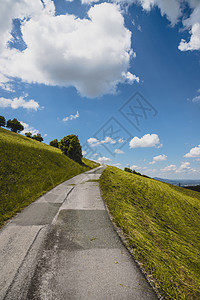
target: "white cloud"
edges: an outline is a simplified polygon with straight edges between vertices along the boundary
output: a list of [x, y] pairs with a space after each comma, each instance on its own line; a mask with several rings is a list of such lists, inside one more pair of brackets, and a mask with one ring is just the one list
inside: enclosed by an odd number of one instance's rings
[[140, 138], [136, 137], [133, 138], [129, 143], [130, 148], [138, 148], [151, 147], [155, 147], [159, 148], [162, 147], [162, 143], [161, 145], [160, 142], [159, 138], [157, 134], [145, 134], [144, 136]]
[[99, 2], [99, 0], [81, 0], [81, 3], [84, 4], [90, 4]]
[[84, 156], [88, 153], [86, 151], [82, 150], [82, 155]]
[[129, 168], [133, 169], [137, 169], [140, 168], [136, 165], [133, 165]]
[[64, 120], [62, 121], [66, 122], [70, 120], [76, 119], [79, 118], [79, 112], [77, 111], [77, 112], [75, 115], [71, 115], [62, 119]]
[[[183, 38], [181, 41], [178, 47], [180, 51], [186, 51], [191, 50], [189, 51], [196, 50], [200, 50], [200, 23], [195, 23], [192, 27], [190, 31], [191, 37], [189, 42], [186, 42]], [[199, 13], [199, 17], [200, 19], [200, 15]]]
[[141, 167], [136, 165], [132, 165], [130, 168], [134, 170], [138, 170], [139, 171], [143, 170], [147, 170], [147, 167]]
[[196, 103], [200, 103], [200, 95], [197, 96], [192, 99], [192, 102]]
[[113, 166], [120, 167], [122, 166], [121, 163], [117, 163], [113, 164]]
[[163, 161], [167, 160], [167, 156], [163, 154], [161, 155], [160, 155], [153, 157], [153, 161], [148, 164], [155, 164], [156, 162]]
[[200, 145], [198, 145], [198, 146], [191, 149], [189, 153], [188, 153], [183, 156], [187, 158], [196, 157], [200, 157]]
[[114, 144], [117, 142], [110, 137], [106, 137], [105, 140], [101, 141], [101, 143], [109, 143]]
[[117, 141], [120, 143], [124, 143], [126, 141], [122, 138], [121, 138]]
[[100, 155], [98, 153], [94, 153], [93, 156], [94, 157], [96, 157]]
[[162, 169], [161, 170], [161, 171], [166, 172], [176, 171], [177, 168], [176, 165], [170, 164], [172, 165], [169, 165], [165, 167]]
[[[131, 49], [131, 32], [124, 25], [124, 19], [119, 7], [115, 4], [109, 3], [101, 3], [90, 8], [88, 12], [88, 18], [80, 19], [73, 15], [55, 15], [55, 9], [53, 1], [48, 0], [44, 1], [47, 5], [43, 8], [42, 1], [38, 0], [32, 1], [38, 4], [29, 4], [29, 0], [18, 0], [16, 5], [14, 0], [10, 0], [9, 6], [14, 13], [8, 12], [8, 5], [4, 1], [1, 5], [1, 10], [4, 21], [9, 17], [9, 24], [6, 25], [6, 34], [4, 46], [0, 56], [0, 72], [6, 76], [15, 77], [29, 83], [42, 83], [47, 85], [74, 86], [81, 95], [89, 97], [96, 97], [103, 94], [115, 92], [118, 83], [123, 82], [126, 78], [129, 84], [140, 79], [128, 72], [130, 59], [133, 52]], [[8, 47], [7, 43], [10, 39], [11, 22], [13, 18], [19, 18], [24, 19], [24, 17], [29, 17], [22, 22], [21, 29], [23, 40], [27, 47], [25, 50], [21, 51], [17, 49]]]
[[114, 153], [119, 154], [125, 154], [123, 153], [125, 152], [120, 149], [115, 149]]
[[[5, 47], [8, 41], [12, 38], [11, 34], [12, 26], [12, 20], [17, 18], [22, 19], [27, 18], [33, 16], [37, 16], [40, 11], [44, 9], [42, 3], [42, 1], [37, 0], [33, 1], [25, 0], [11, 0], [7, 1], [1, 1], [0, 20], [0, 39], [1, 41], [0, 46], [0, 50], [4, 47]], [[50, 0], [45, 0], [44, 3], [46, 3], [46, 9], [44, 10], [48, 11], [52, 5]]]
[[0, 88], [6, 91], [13, 92], [14, 92], [14, 90], [12, 84], [10, 83], [10, 79], [5, 76], [4, 75], [0, 73]]
[[125, 81], [126, 81], [130, 84], [132, 84], [135, 80], [138, 84], [140, 80], [139, 77], [138, 77], [135, 75], [129, 72], [122, 72], [122, 76], [124, 77]]
[[109, 162], [110, 160], [111, 162], [111, 159], [107, 157], [100, 157], [97, 159], [97, 163], [98, 162], [102, 164], [105, 164]]
[[35, 136], [38, 132], [39, 134], [39, 131], [33, 127], [28, 124], [24, 122], [20, 121], [20, 123], [24, 126], [24, 130], [20, 132], [22, 133], [20, 134], [25, 134], [27, 132], [31, 132], [33, 136], [34, 134]]
[[165, 167], [166, 168], [164, 168], [160, 170], [164, 172], [181, 173], [192, 173], [197, 172], [199, 171], [195, 169], [190, 166], [190, 162], [181, 162], [180, 166], [178, 168], [177, 166], [172, 164]]
[[86, 141], [91, 145], [95, 143], [98, 143], [100, 141], [98, 139], [94, 138], [90, 138]]
[[111, 144], [115, 144], [116, 142], [116, 141], [112, 139], [113, 138], [107, 136], [104, 140], [99, 140], [95, 138], [90, 138], [86, 141], [93, 147], [103, 144], [107, 144], [109, 143]]
[[189, 170], [191, 170], [190, 163], [191, 162], [182, 162], [179, 168], [177, 168], [176, 173], [180, 173], [185, 172]]
[[39, 103], [32, 99], [27, 101], [22, 97], [11, 99], [9, 99], [2, 97], [0, 99], [0, 107], [5, 108], [12, 107], [10, 108], [15, 109], [22, 108], [30, 110], [32, 109], [36, 111], [39, 107]]

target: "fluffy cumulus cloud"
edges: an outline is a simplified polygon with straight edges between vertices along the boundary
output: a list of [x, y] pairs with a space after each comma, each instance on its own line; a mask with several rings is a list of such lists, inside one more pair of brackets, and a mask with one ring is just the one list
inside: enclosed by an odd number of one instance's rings
[[[89, 8], [87, 18], [80, 19], [73, 15], [55, 15], [54, 1], [46, 0], [42, 1], [38, 0], [33, 1], [23, 0], [10, 0], [4, 1], [1, 5], [1, 13], [0, 24], [3, 23], [3, 30], [0, 25], [0, 37], [2, 41], [0, 51], [0, 73], [4, 77], [4, 81], [16, 77], [28, 83], [40, 83], [48, 85], [70, 86], [74, 86], [81, 95], [89, 97], [96, 97], [106, 93], [110, 93], [115, 92], [118, 82], [127, 82], [131, 83], [135, 81], [139, 82], [139, 78], [128, 71], [130, 59], [133, 55], [131, 47], [131, 32], [124, 25], [124, 19], [117, 4], [109, 3], [102, 3]], [[11, 40], [12, 19], [20, 17], [22, 38], [26, 48], [22, 51], [15, 48], [10, 48], [7, 43]]]
[[119, 154], [125, 154], [123, 153], [125, 152], [120, 149], [115, 149], [114, 153]]
[[188, 152], [190, 153], [185, 154], [184, 157], [189, 158], [196, 157], [200, 157], [200, 145], [196, 146], [198, 147], [190, 148], [192, 149]]
[[162, 169], [160, 170], [164, 172], [169, 172], [176, 171], [177, 168], [176, 165], [172, 164], [170, 165], [169, 165], [165, 167]]
[[138, 84], [140, 80], [139, 77], [138, 77], [135, 75], [129, 72], [123, 72], [122, 75], [124, 77], [125, 81], [126, 81], [131, 84], [132, 84], [135, 80]]
[[190, 163], [191, 162], [182, 162], [179, 168], [177, 168], [176, 173], [180, 173], [185, 172], [189, 170], [191, 170]]
[[144, 136], [140, 138], [136, 136], [132, 139], [129, 143], [130, 148], [140, 148], [151, 147], [155, 147], [159, 148], [162, 147], [162, 143], [161, 145], [159, 138], [157, 134], [145, 134]]
[[63, 119], [64, 122], [68, 122], [67, 121], [79, 118], [79, 112], [77, 111], [78, 112], [74, 115], [71, 115], [64, 118]]
[[200, 103], [200, 95], [196, 96], [192, 99], [192, 102], [196, 103]]
[[172, 164], [165, 167], [166, 168], [164, 168], [160, 170], [164, 172], [177, 173], [190, 173], [199, 172], [199, 170], [195, 169], [190, 166], [190, 162], [181, 162], [180, 166], [178, 168], [177, 166]]
[[[12, 32], [12, 23], [13, 19], [21, 19], [33, 17], [37, 17], [40, 12], [43, 8], [43, 6], [42, 1], [36, 0], [37, 1], [21, 0], [7, 0], [1, 2], [0, 19], [0, 50], [2, 50], [6, 45], [8, 41], [12, 39], [11, 30]], [[45, 5], [46, 7], [46, 11], [52, 11], [54, 14], [54, 7], [50, 0], [44, 0]]]
[[104, 157], [100, 157], [97, 159], [97, 163], [98, 162], [101, 164], [105, 164], [111, 161], [111, 159], [107, 157], [102, 156]]
[[117, 142], [110, 137], [108, 136], [103, 140], [99, 140], [96, 138], [90, 138], [86, 141], [93, 147], [103, 144], [114, 144]]
[[155, 164], [156, 162], [163, 161], [167, 160], [167, 156], [163, 154], [161, 155], [160, 155], [153, 157], [153, 161], [148, 164]]
[[117, 167], [121, 167], [123, 165], [120, 163], [114, 163], [113, 166]]
[[143, 170], [147, 170], [147, 167], [143, 167], [135, 165], [132, 165], [130, 168], [134, 170], [142, 171]]
[[193, 98], [192, 101], [194, 103], [200, 103], [200, 90], [199, 88], [197, 92], [199, 94]]
[[[182, 39], [180, 43], [178, 48], [182, 51], [195, 50], [200, 50], [200, 23], [195, 23], [192, 27], [190, 31], [191, 37], [189, 42], [186, 42], [186, 40]], [[199, 16], [200, 18], [200, 15]]]
[[0, 107], [3, 108], [11, 107], [13, 109], [23, 108], [29, 110], [33, 110], [37, 111], [38, 107], [39, 109], [39, 103], [32, 99], [27, 101], [22, 97], [11, 99], [9, 99], [1, 97], [0, 100]]

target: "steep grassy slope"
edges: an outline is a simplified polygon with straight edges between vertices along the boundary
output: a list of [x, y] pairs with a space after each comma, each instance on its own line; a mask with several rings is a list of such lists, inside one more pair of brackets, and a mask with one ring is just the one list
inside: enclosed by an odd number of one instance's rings
[[42, 143], [4, 129], [0, 128], [0, 227], [9, 218], [36, 199], [44, 193], [60, 183], [74, 176], [99, 165], [84, 158], [83, 161], [87, 166], [81, 166], [62, 154], [60, 150]]
[[143, 267], [149, 275], [149, 278], [153, 279], [159, 291], [164, 295], [164, 299], [200, 299], [200, 193], [172, 186], [171, 185], [125, 172], [113, 167], [107, 167], [100, 179], [100, 184], [103, 196], [116, 223], [124, 232], [127, 237], [129, 245], [134, 250], [135, 256], [142, 264]]

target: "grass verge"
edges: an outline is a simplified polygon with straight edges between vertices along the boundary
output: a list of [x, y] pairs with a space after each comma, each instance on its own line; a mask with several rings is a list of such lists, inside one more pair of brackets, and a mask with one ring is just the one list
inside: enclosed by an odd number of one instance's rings
[[135, 258], [140, 261], [147, 274], [153, 280], [158, 291], [163, 295], [163, 299], [200, 299], [200, 212], [200, 193], [177, 187], [161, 182], [125, 172], [113, 167], [107, 167], [104, 171], [100, 179], [100, 185], [103, 197], [112, 215], [117, 226], [121, 228], [127, 238], [129, 246], [134, 250]]
[[57, 185], [74, 176], [98, 166], [99, 164], [86, 159], [83, 159], [84, 166], [82, 166], [62, 154], [60, 150], [56, 148], [31, 139], [4, 129], [0, 128], [0, 227], [9, 219], [40, 196]]

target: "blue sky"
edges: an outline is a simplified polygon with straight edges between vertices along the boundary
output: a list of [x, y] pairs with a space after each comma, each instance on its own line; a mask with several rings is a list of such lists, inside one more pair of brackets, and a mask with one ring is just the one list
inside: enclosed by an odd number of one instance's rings
[[11, 0], [2, 4], [0, 23], [0, 114], [7, 119], [15, 117], [25, 125], [25, 131], [40, 132], [44, 138], [44, 142], [48, 143], [53, 139], [59, 139], [69, 134], [78, 134], [85, 157], [122, 168], [128, 166], [150, 176], [177, 179], [200, 179], [200, 51], [200, 0], [161, 0], [103, 1], [95, 2], [88, 0], [76, 1], [54, 0], [35, 1], [21, 0]]

